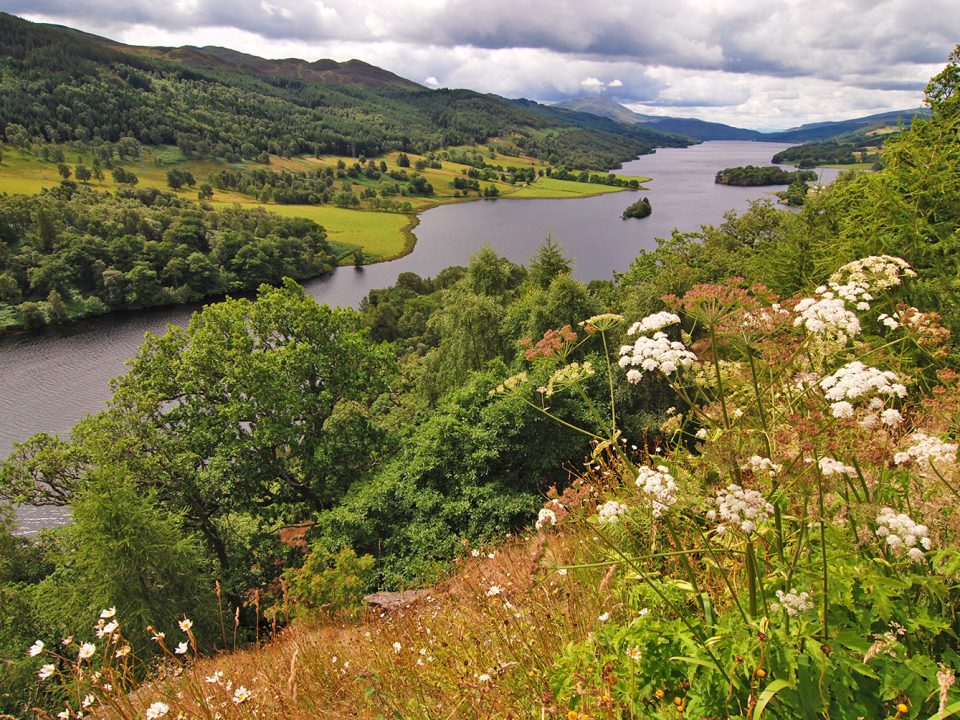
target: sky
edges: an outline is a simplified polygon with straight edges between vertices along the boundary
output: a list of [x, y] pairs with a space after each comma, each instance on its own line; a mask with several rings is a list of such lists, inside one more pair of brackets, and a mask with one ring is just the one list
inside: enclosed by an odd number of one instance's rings
[[360, 59], [429, 87], [464, 88], [551, 103], [570, 97], [602, 94], [645, 114], [691, 117], [762, 130], [784, 129], [811, 122], [842, 119], [921, 106], [925, 83], [942, 68], [960, 38], [960, 8], [955, 0], [599, 0], [222, 0], [0, 0], [0, 9], [34, 21], [60, 23], [126, 43], [142, 45], [218, 45], [269, 58]]

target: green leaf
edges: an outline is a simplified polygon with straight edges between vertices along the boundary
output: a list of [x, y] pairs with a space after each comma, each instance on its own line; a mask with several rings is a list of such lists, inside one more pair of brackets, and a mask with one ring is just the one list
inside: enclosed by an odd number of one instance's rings
[[936, 713], [927, 720], [942, 720], [955, 714], [960, 710], [960, 700], [946, 707], [943, 714]]
[[671, 661], [679, 661], [701, 666], [715, 671], [722, 672], [718, 666], [714, 662], [691, 657], [675, 656], [670, 658]]
[[783, 679], [779, 679], [771, 682], [764, 690], [759, 697], [753, 713], [753, 720], [758, 720], [762, 714], [767, 705], [780, 690], [791, 687], [790, 683]]

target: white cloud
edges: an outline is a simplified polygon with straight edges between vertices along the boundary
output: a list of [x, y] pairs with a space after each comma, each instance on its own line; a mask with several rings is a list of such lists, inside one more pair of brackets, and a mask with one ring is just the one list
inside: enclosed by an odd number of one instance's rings
[[607, 82], [607, 87], [614, 88], [618, 88], [623, 87], [623, 83], [622, 81], [618, 79], [614, 79], [614, 80], [608, 83]]

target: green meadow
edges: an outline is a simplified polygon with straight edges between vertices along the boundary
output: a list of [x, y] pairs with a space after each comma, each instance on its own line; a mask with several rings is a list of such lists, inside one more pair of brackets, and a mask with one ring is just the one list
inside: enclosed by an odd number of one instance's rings
[[[421, 172], [435, 189], [431, 197], [409, 196], [397, 199], [410, 203], [413, 214], [342, 208], [330, 205], [300, 205], [265, 202], [241, 193], [215, 190], [211, 203], [216, 206], [239, 204], [244, 207], [260, 207], [287, 217], [299, 216], [314, 220], [323, 226], [340, 262], [353, 262], [353, 252], [360, 248], [367, 263], [397, 258], [412, 250], [415, 240], [412, 230], [418, 224], [415, 214], [439, 205], [472, 200], [477, 196], [462, 197], [452, 183], [471, 169], [468, 165], [442, 160], [442, 168], [424, 168]], [[123, 162], [121, 166], [137, 175], [140, 187], [155, 187], [188, 198], [196, 198], [196, 187], [174, 191], [167, 185], [167, 172], [172, 169], [190, 171], [199, 185], [207, 181], [210, 175], [231, 165], [221, 160], [199, 160], [184, 157], [175, 146], [145, 147], [139, 158]], [[0, 193], [33, 194], [61, 183], [58, 165], [11, 146], [4, 146], [0, 172]], [[480, 180], [481, 187], [495, 186], [500, 196], [522, 199], [549, 199], [580, 198], [621, 191], [618, 187], [541, 177], [532, 184]], [[340, 160], [349, 167], [357, 158], [335, 156], [286, 158], [271, 156], [270, 168], [274, 171], [306, 172], [336, 166]], [[535, 158], [498, 154], [488, 146], [465, 147], [451, 148], [455, 152], [478, 152], [488, 163], [510, 167], [547, 167]], [[65, 160], [72, 172], [78, 164], [92, 166], [92, 158], [68, 150]], [[107, 169], [103, 181], [92, 180], [84, 184], [99, 190], [114, 191], [118, 187]], [[362, 177], [353, 181], [354, 191], [358, 193], [377, 183]], [[391, 169], [397, 167], [399, 152], [393, 152], [372, 160], [384, 160]], [[411, 165], [424, 157], [408, 153]], [[636, 178], [642, 183], [649, 178]]]

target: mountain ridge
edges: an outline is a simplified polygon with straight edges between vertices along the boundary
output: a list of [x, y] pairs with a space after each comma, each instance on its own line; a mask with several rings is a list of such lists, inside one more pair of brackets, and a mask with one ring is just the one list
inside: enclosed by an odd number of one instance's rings
[[767, 142], [807, 142], [832, 138], [851, 133], [868, 133], [901, 123], [908, 126], [912, 117], [929, 115], [929, 110], [921, 107], [891, 111], [841, 120], [809, 123], [775, 132], [765, 132], [706, 121], [696, 118], [648, 115], [635, 112], [611, 98], [596, 96], [582, 96], [558, 102], [553, 106], [599, 115], [629, 125], [645, 125], [662, 132], [692, 137], [699, 140], [753, 140]]

